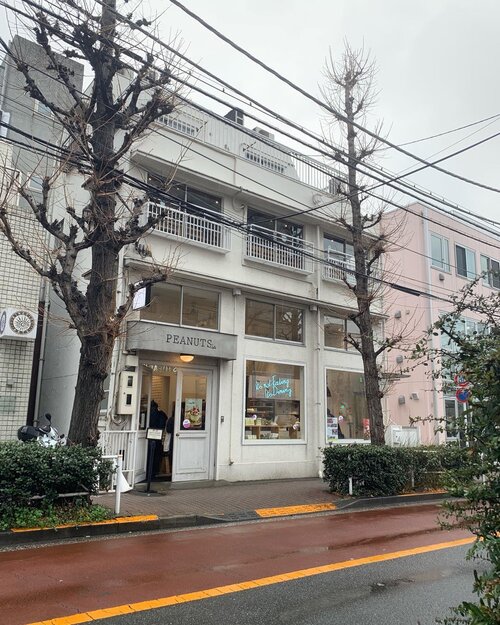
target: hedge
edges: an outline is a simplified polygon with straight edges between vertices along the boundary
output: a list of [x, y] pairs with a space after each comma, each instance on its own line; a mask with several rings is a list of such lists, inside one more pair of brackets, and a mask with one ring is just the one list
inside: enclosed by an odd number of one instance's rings
[[104, 488], [109, 486], [113, 469], [112, 461], [102, 459], [102, 451], [98, 448], [82, 447], [78, 445], [49, 448], [33, 443], [9, 442], [0, 442], [0, 526], [7, 526], [17, 510], [31, 506], [48, 506], [57, 501], [60, 495], [72, 493], [87, 493], [87, 497], [98, 492], [98, 488]]
[[349, 494], [349, 478], [353, 477], [353, 496], [389, 496], [410, 492], [413, 488], [424, 489], [443, 487], [445, 483], [447, 470], [461, 466], [464, 462], [466, 451], [457, 446], [419, 447], [397, 447], [362, 445], [333, 445], [323, 450], [323, 479], [329, 483], [330, 491], [344, 495]]

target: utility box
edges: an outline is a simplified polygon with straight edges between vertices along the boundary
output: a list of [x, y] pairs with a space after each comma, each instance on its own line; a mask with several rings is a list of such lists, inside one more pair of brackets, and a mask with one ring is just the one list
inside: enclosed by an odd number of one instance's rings
[[134, 413], [137, 402], [137, 392], [138, 372], [122, 371], [120, 374], [119, 390], [117, 404], [117, 414], [126, 415], [131, 415]]
[[420, 433], [418, 428], [409, 426], [402, 426], [392, 425], [387, 428], [385, 435], [386, 444], [393, 447], [403, 447], [401, 446], [412, 447], [420, 445]]

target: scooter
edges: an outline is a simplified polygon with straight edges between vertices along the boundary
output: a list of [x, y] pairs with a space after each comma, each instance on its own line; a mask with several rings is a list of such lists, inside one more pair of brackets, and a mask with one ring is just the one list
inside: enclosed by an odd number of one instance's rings
[[[26, 425], [19, 428], [17, 434], [18, 439], [24, 442], [36, 442], [42, 446], [49, 447], [63, 446], [67, 444], [67, 437], [63, 434], [59, 434], [57, 430], [51, 423], [52, 417], [49, 413], [45, 413], [44, 417], [48, 424], [42, 427]], [[37, 423], [39, 424], [41, 416]]]

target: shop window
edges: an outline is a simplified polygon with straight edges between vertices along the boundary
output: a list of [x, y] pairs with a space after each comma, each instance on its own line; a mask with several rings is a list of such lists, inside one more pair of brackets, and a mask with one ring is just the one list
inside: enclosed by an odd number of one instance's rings
[[245, 333], [248, 335], [278, 340], [303, 343], [303, 309], [284, 304], [274, 304], [252, 300], [246, 300], [245, 327]]
[[351, 320], [332, 316], [325, 316], [324, 321], [324, 343], [326, 347], [351, 350], [356, 348], [347, 340], [348, 336], [352, 337], [356, 340], [360, 340], [360, 334], [359, 329], [355, 323]]
[[476, 278], [476, 273], [475, 252], [460, 245], [455, 245], [456, 253], [456, 270], [458, 275], [472, 280]]
[[141, 320], [155, 321], [190, 327], [210, 329], [214, 330], [218, 329], [219, 309], [219, 294], [213, 291], [164, 283], [157, 283], [151, 287], [146, 306], [140, 310]]
[[295, 365], [255, 361], [249, 360], [246, 364], [246, 382], [244, 432], [245, 440], [257, 440], [271, 442], [283, 440], [300, 440], [304, 438], [304, 428], [303, 367]]
[[437, 234], [431, 233], [431, 264], [432, 266], [448, 272], [450, 271], [449, 258], [449, 244], [447, 239]]
[[326, 405], [327, 409], [326, 420], [326, 438], [329, 443], [341, 440], [370, 440], [370, 432], [369, 421], [364, 388], [364, 376], [359, 373], [336, 370], [326, 370]]

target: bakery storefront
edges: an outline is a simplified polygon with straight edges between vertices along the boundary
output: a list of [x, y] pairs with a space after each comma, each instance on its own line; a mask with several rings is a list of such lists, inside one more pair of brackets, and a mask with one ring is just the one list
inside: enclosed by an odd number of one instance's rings
[[236, 359], [236, 336], [215, 331], [178, 327], [146, 320], [128, 322], [126, 345], [129, 354], [134, 354], [138, 390], [132, 417], [132, 427], [136, 434], [134, 466], [134, 483], [145, 479], [147, 462], [147, 434], [150, 423], [152, 400], [169, 417], [173, 417], [173, 431], [164, 435], [164, 452], [171, 451], [171, 461], [166, 471], [171, 474], [172, 482], [206, 480], [214, 479], [216, 447], [220, 362]]

